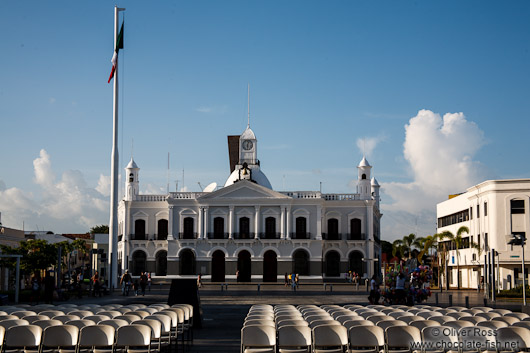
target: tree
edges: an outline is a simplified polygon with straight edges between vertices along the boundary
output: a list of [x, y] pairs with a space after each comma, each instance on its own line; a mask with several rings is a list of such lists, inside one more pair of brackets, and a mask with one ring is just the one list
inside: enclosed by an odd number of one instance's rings
[[[26, 241], [21, 241], [19, 247], [14, 248], [9, 246], [1, 245], [0, 248], [3, 254], [14, 254], [23, 255], [20, 262], [20, 268], [23, 273], [30, 276], [33, 273], [48, 269], [50, 267], [55, 265], [57, 261], [57, 248], [53, 245], [44, 240], [28, 240]], [[2, 261], [3, 265], [11, 268], [15, 268], [15, 259], [6, 259]]]
[[107, 225], [99, 225], [92, 227], [90, 230], [90, 234], [109, 234], [109, 226]]
[[441, 233], [440, 238], [441, 240], [446, 239], [450, 240], [455, 246], [457, 261], [457, 287], [459, 290], [461, 285], [460, 283], [460, 279], [459, 256], [459, 250], [462, 246], [463, 241], [462, 234], [464, 233], [468, 234], [469, 232], [469, 228], [465, 226], [461, 226], [457, 231], [457, 234], [455, 235], [449, 231], [445, 231]]

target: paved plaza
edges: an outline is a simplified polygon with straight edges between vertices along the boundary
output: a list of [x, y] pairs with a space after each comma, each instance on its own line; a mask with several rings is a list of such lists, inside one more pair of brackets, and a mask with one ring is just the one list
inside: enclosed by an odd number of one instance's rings
[[[240, 334], [244, 319], [249, 309], [252, 304], [314, 304], [318, 305], [327, 304], [368, 304], [368, 294], [365, 287], [357, 289], [348, 284], [318, 285], [314, 284], [302, 285], [296, 292], [291, 289], [280, 284], [271, 284], [261, 285], [253, 284], [246, 285], [228, 284], [227, 288], [218, 284], [205, 284], [199, 291], [202, 310], [202, 328], [195, 330], [194, 345], [187, 351], [191, 353], [208, 352], [234, 353], [239, 352]], [[132, 303], [142, 303], [149, 304], [157, 302], [167, 302], [169, 290], [169, 285], [159, 285], [152, 288], [151, 292], [147, 292], [145, 296], [138, 296], [130, 295], [125, 297], [119, 292], [99, 298], [87, 297], [80, 299], [70, 299], [70, 303], [78, 304], [95, 303], [103, 305], [113, 303], [127, 304]], [[443, 293], [437, 292], [439, 306], [449, 306], [449, 296], [452, 296], [452, 304], [464, 306], [467, 296], [471, 307], [484, 305], [484, 295], [475, 291], [444, 291]], [[516, 302], [498, 302], [488, 302], [488, 306], [510, 309], [514, 311], [521, 311], [521, 304]], [[433, 294], [426, 303], [436, 305], [436, 293]]]

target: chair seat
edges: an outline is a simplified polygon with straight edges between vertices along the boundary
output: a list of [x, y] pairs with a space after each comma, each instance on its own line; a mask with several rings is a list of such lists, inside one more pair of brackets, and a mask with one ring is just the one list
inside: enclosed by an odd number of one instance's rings
[[330, 349], [324, 348], [318, 348], [314, 350], [314, 353], [342, 353], [345, 351], [341, 348], [328, 348]]
[[352, 353], [379, 353], [384, 351], [374, 348], [365, 348], [367, 349], [361, 348], [351, 348], [350, 351]]
[[265, 348], [246, 348], [244, 351], [244, 353], [275, 353], [275, 349], [272, 347], [267, 347]]
[[309, 352], [309, 348], [280, 348], [279, 351], [281, 353], [307, 353]]

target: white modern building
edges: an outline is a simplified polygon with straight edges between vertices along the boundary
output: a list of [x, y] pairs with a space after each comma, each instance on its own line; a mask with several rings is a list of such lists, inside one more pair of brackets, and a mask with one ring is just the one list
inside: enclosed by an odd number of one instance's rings
[[379, 185], [371, 175], [371, 166], [364, 157], [358, 166], [358, 193], [326, 194], [316, 191], [275, 191], [261, 168], [257, 152], [258, 142], [253, 131], [248, 126], [240, 136], [236, 136], [232, 148], [234, 161], [231, 172], [222, 188], [208, 192], [172, 192], [162, 195], [140, 195], [140, 169], [132, 158], [126, 169], [125, 196], [119, 203], [118, 216], [118, 261], [120, 270], [130, 269], [134, 276], [145, 270], [154, 275], [171, 278], [201, 274], [205, 280], [216, 282], [237, 280], [244, 282], [269, 282], [282, 281], [285, 273], [298, 273], [303, 280], [329, 280], [344, 278], [349, 269], [367, 277], [379, 273], [380, 253], [380, 230]]
[[[490, 272], [499, 289], [509, 289], [522, 282], [522, 246], [507, 244], [510, 237], [515, 234], [528, 236], [530, 229], [529, 207], [530, 195], [530, 179], [515, 179], [513, 180], [490, 180], [471, 187], [464, 193], [455, 196], [437, 205], [438, 233], [449, 231], [455, 235], [461, 226], [466, 226], [469, 230], [469, 234], [463, 233], [463, 249], [458, 251], [459, 259], [456, 250], [449, 250], [447, 260], [447, 275], [441, 274], [445, 288], [448, 279], [449, 287], [457, 287], [459, 275], [461, 288], [477, 288], [483, 275], [485, 283], [492, 283]], [[526, 278], [528, 282], [528, 272], [530, 261], [530, 244], [525, 245]], [[494, 263], [494, 270], [484, 264]], [[477, 244], [480, 250], [472, 248], [473, 243]], [[492, 260], [492, 250], [496, 251]], [[457, 263], [460, 268], [460, 274], [457, 270]]]

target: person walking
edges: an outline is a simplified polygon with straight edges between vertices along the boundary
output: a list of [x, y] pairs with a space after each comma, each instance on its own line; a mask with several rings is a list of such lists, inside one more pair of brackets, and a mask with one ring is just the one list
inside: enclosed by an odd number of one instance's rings
[[37, 273], [35, 273], [31, 280], [31, 288], [32, 294], [31, 299], [31, 303], [35, 302], [35, 304], [39, 304], [40, 295], [41, 283], [40, 278]]
[[122, 276], [120, 280], [120, 284], [122, 287], [122, 295], [124, 296], [128, 296], [131, 284], [131, 277], [127, 269], [125, 272]]
[[140, 285], [142, 296], [145, 296], [145, 291], [147, 284], [147, 276], [145, 272], [142, 272], [140, 278]]
[[147, 273], [147, 280], [148, 290], [150, 293], [151, 289], [152, 280], [151, 277], [151, 273]]
[[95, 271], [95, 272], [91, 279], [93, 286], [93, 293], [92, 293], [94, 297], [98, 296], [101, 297], [101, 291], [100, 280], [98, 271]]

